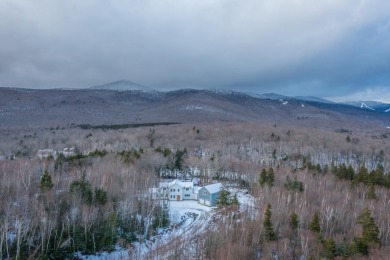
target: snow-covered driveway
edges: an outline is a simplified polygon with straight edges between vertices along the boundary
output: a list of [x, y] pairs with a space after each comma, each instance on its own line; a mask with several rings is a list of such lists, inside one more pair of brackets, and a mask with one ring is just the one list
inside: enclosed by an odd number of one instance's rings
[[[177, 226], [173, 233], [179, 233], [181, 236], [184, 232], [187, 235], [194, 235], [204, 231], [212, 215], [212, 208], [200, 204], [196, 201], [171, 201], [170, 204], [170, 218], [172, 226]], [[187, 220], [182, 224], [183, 219]]]
[[138, 256], [141, 259], [155, 259], [155, 254], [160, 256], [156, 258], [161, 258], [160, 251], [165, 250], [163, 249], [169, 247], [175, 244], [178, 239], [182, 239], [184, 236], [188, 241], [206, 230], [208, 224], [212, 218], [213, 213], [212, 208], [200, 204], [196, 201], [170, 201], [170, 218], [172, 230], [171, 230], [164, 234], [155, 237], [155, 242], [151, 244], [143, 244], [147, 247], [142, 250], [144, 253], [138, 251]]

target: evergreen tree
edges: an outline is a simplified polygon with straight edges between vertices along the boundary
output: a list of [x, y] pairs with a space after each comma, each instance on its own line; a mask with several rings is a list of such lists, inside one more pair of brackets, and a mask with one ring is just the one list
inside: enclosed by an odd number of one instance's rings
[[341, 179], [346, 179], [347, 173], [347, 168], [345, 164], [344, 163], [340, 165], [337, 169], [336, 175]]
[[366, 195], [366, 199], [377, 199], [377, 196], [375, 192], [375, 186], [372, 182], [369, 187]]
[[379, 163], [376, 170], [371, 172], [370, 174], [370, 178], [372, 182], [378, 185], [384, 185], [384, 169], [382, 165], [380, 164]]
[[221, 208], [230, 204], [229, 202], [229, 198], [230, 192], [228, 191], [224, 188], [222, 188], [219, 194], [219, 196], [215, 203], [217, 206]]
[[329, 172], [329, 168], [328, 164], [325, 164], [323, 171], [323, 173], [328, 173]]
[[359, 169], [359, 171], [355, 176], [353, 180], [353, 184], [362, 183], [363, 183], [367, 184], [371, 182], [370, 177], [368, 173], [368, 169], [363, 166]]
[[362, 224], [362, 234], [361, 238], [364, 243], [368, 244], [373, 243], [380, 244], [379, 234], [379, 230], [375, 223], [375, 221], [370, 210], [366, 208], [363, 212], [358, 218], [358, 224]]
[[82, 178], [83, 179], [73, 181], [70, 185], [69, 190], [71, 193], [75, 193], [79, 194], [81, 198], [82, 198], [84, 203], [88, 204], [92, 204], [93, 200], [93, 194], [91, 186], [88, 180], [86, 180], [86, 177], [84, 172]]
[[271, 209], [271, 205], [269, 204], [268, 204], [266, 209], [263, 224], [265, 231], [265, 236], [268, 241], [272, 241], [276, 240], [276, 236], [271, 219], [272, 217]]
[[263, 168], [260, 173], [259, 180], [259, 184], [261, 187], [265, 187], [264, 186], [267, 181], [267, 173], [266, 169]]
[[336, 245], [335, 241], [331, 238], [325, 240], [323, 244], [323, 250], [321, 254], [321, 255], [327, 259], [333, 259], [336, 255]]
[[104, 189], [100, 188], [95, 188], [95, 203], [101, 205], [105, 205], [107, 202], [107, 193]]
[[309, 230], [313, 231], [314, 232], [320, 233], [321, 231], [320, 223], [320, 219], [318, 213], [316, 212], [313, 216], [309, 225]]
[[315, 169], [317, 173], [321, 173], [322, 171], [321, 166], [318, 162], [317, 165], [316, 164]]
[[337, 169], [338, 171], [337, 166], [335, 166], [333, 161], [332, 160], [331, 167], [331, 173], [335, 174], [336, 176], [337, 174]]
[[299, 223], [298, 215], [294, 212], [290, 215], [290, 220], [289, 224], [290, 228], [294, 231], [298, 229]]
[[237, 197], [237, 193], [236, 192], [231, 201], [232, 206], [233, 205], [235, 205], [239, 206], [239, 202]]
[[350, 164], [347, 169], [346, 174], [346, 179], [349, 180], [353, 180], [355, 173], [355, 172], [351, 164]]
[[289, 240], [290, 242], [289, 243], [291, 259], [299, 259], [299, 252], [297, 252], [297, 248], [299, 251], [299, 238], [298, 234], [299, 220], [297, 214], [294, 212], [292, 212], [290, 216], [290, 220], [289, 224], [291, 231]]
[[274, 184], [275, 176], [273, 168], [271, 168], [273, 167], [269, 168], [267, 178], [267, 183], [269, 187], [272, 187]]
[[297, 180], [296, 176], [294, 176], [293, 182], [289, 176], [287, 176], [284, 185], [286, 189], [291, 190], [295, 190], [304, 191], [304, 187], [303, 183]]
[[337, 247], [337, 254], [345, 259], [346, 259], [351, 256], [351, 249], [346, 237], [343, 237], [343, 239], [339, 245]]
[[48, 172], [49, 171], [45, 170], [44, 173], [41, 178], [39, 187], [40, 187], [42, 191], [46, 190], [50, 190], [54, 185], [53, 185], [51, 177]]

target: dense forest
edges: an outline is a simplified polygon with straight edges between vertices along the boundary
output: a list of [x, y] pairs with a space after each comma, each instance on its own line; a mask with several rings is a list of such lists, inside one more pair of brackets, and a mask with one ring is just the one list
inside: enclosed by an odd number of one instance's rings
[[[164, 257], [182, 259], [306, 259], [361, 258], [384, 259], [390, 249], [390, 222], [388, 218], [390, 210], [390, 160], [389, 132], [338, 129], [334, 131], [269, 124], [243, 123], [211, 123], [193, 125], [185, 124], [140, 126], [127, 128], [117, 127], [60, 127], [2, 131], [0, 151], [0, 250], [0, 258], [29, 259], [60, 259], [76, 257], [76, 253], [86, 255], [115, 250], [117, 246], [128, 249], [154, 236], [160, 228], [169, 226], [168, 209], [161, 201], [151, 199], [149, 189], [157, 186], [161, 178], [199, 178], [202, 185], [217, 181], [246, 190], [255, 199], [252, 206], [241, 211], [234, 203], [220, 202], [213, 219], [205, 233], [190, 240], [182, 237], [150, 253], [146, 258]], [[43, 157], [37, 157], [39, 149], [50, 149], [53, 153]], [[74, 153], [65, 155], [61, 151], [70, 147]]]

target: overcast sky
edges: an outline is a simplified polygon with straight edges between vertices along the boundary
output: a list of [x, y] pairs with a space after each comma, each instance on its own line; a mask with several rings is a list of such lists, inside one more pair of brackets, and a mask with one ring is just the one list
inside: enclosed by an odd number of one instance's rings
[[390, 0], [215, 0], [66, 0], [0, 0], [0, 86], [36, 88], [87, 87], [125, 79], [160, 90], [183, 88], [220, 88], [260, 93], [272, 92], [288, 95], [311, 95], [336, 99], [373, 99], [390, 102]]

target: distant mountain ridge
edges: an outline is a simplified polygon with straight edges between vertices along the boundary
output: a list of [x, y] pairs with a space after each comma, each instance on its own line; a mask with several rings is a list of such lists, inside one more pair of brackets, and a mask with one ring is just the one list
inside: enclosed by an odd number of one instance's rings
[[91, 88], [89, 89], [111, 90], [122, 91], [138, 91], [149, 92], [153, 92], [157, 91], [151, 88], [134, 82], [127, 80], [119, 80], [121, 81], [117, 81], [101, 85], [89, 87]]
[[312, 96], [290, 96], [282, 95], [274, 93], [269, 93], [259, 94], [255, 93], [245, 92], [245, 94], [247, 94], [250, 96], [262, 99], [281, 100], [294, 100], [309, 101], [327, 103], [334, 103], [334, 102], [324, 99]]
[[309, 127], [359, 129], [363, 125], [373, 125], [381, 128], [390, 126], [390, 113], [380, 112], [346, 104], [323, 102], [313, 97], [289, 97], [271, 93], [260, 95], [250, 95], [245, 93], [218, 89], [214, 90], [182, 89], [171, 91], [159, 91], [128, 81], [119, 81], [91, 88], [66, 90], [60, 89], [28, 89], [0, 88], [0, 127], [25, 126], [70, 126], [82, 124], [134, 124], [166, 122], [185, 123], [236, 122], [259, 122], [276, 124], [305, 125]]

